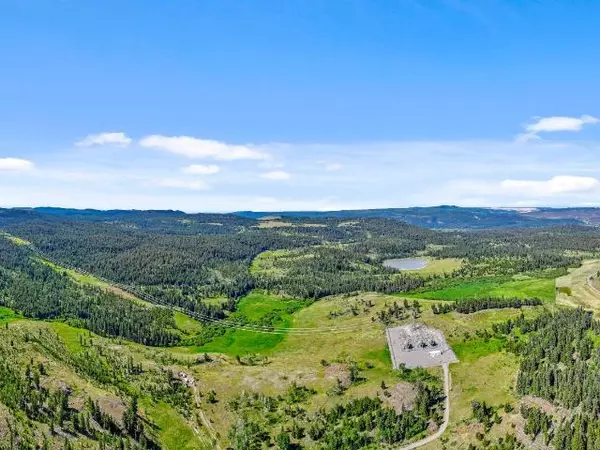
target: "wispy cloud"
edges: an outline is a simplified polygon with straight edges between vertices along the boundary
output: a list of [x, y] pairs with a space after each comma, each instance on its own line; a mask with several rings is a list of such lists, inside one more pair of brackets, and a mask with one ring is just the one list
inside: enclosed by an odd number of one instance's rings
[[203, 165], [195, 164], [182, 168], [182, 172], [189, 175], [210, 175], [215, 174], [220, 172], [220, 167], [216, 165]]
[[124, 147], [129, 145], [132, 141], [132, 139], [122, 132], [106, 132], [102, 133], [96, 134], [91, 134], [74, 144], [79, 147], [87, 147], [107, 145], [121, 146]]
[[31, 161], [19, 158], [14, 158], [8, 157], [10, 158], [0, 158], [0, 171], [4, 171], [19, 172], [27, 171], [33, 169], [34, 165]]
[[292, 177], [289, 173], [282, 171], [270, 171], [272, 172], [267, 172], [260, 175], [262, 179], [263, 178], [266, 179], [279, 181], [284, 180], [288, 180]]
[[591, 125], [599, 123], [600, 119], [589, 115], [583, 115], [579, 117], [558, 116], [544, 117], [537, 117], [535, 121], [529, 124], [525, 125], [525, 132], [517, 136], [517, 140], [523, 142], [540, 139], [539, 133], [544, 133], [564, 131], [573, 132], [581, 131], [585, 125]]
[[210, 158], [220, 160], [266, 159], [268, 155], [258, 149], [251, 148], [251, 146], [230, 144], [213, 140], [200, 139], [188, 136], [177, 136], [173, 137], [157, 135], [152, 135], [144, 138], [139, 142], [142, 147], [157, 149], [194, 159]]

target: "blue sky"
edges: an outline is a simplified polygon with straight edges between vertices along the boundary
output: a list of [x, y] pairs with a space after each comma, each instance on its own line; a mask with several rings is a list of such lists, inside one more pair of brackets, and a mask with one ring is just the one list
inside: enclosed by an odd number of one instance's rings
[[600, 205], [600, 136], [597, 44], [600, 40], [600, 2], [465, 0], [267, 0], [236, 1], [222, 0], [0, 0], [0, 206], [59, 206], [109, 208], [168, 208], [195, 211], [334, 209], [445, 204], [488, 206]]

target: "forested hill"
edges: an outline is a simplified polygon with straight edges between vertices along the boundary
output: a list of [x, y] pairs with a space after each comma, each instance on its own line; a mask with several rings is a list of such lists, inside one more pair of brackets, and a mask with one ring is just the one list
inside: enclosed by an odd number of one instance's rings
[[28, 208], [0, 209], [0, 223], [16, 223], [37, 221], [52, 222], [64, 222], [99, 223], [116, 225], [122, 228], [129, 228], [169, 234], [227, 234], [256, 224], [256, 220], [229, 214], [212, 214], [208, 213], [196, 214], [188, 214], [181, 211], [167, 210], [109, 210], [79, 209], [42, 207], [38, 208]]
[[555, 225], [576, 224], [600, 224], [600, 208], [566, 208], [558, 209], [548, 208], [506, 209], [477, 208], [450, 206], [395, 208], [355, 210], [327, 211], [263, 212], [243, 211], [234, 213], [241, 217], [256, 219], [273, 216], [278, 216], [300, 218], [333, 218], [349, 220], [367, 218], [378, 218], [400, 220], [411, 224], [429, 228], [444, 229], [482, 229], [512, 227], [543, 227]]
[[266, 218], [275, 217], [293, 218], [297, 220], [320, 219], [354, 220], [361, 219], [391, 219], [431, 229], [479, 229], [502, 228], [532, 228], [562, 225], [600, 225], [600, 208], [536, 208], [504, 209], [444, 206], [330, 211], [301, 211], [271, 212], [241, 211], [228, 214], [208, 213], [191, 214], [174, 210], [112, 210], [76, 209], [47, 207], [0, 210], [4, 217], [35, 219], [42, 216], [46, 219], [73, 220], [92, 222], [113, 223], [162, 232], [192, 234], [217, 234], [226, 233], [255, 225]]

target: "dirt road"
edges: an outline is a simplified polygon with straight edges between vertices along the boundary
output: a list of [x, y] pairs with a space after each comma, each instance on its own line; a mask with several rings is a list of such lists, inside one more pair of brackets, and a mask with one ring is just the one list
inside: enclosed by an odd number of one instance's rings
[[396, 450], [413, 450], [428, 444], [436, 440], [444, 433], [447, 428], [449, 422], [450, 410], [450, 403], [449, 399], [450, 389], [450, 375], [449, 371], [448, 364], [443, 364], [444, 376], [445, 407], [444, 414], [444, 419], [442, 424], [436, 433], [421, 440], [405, 446], [399, 448]]

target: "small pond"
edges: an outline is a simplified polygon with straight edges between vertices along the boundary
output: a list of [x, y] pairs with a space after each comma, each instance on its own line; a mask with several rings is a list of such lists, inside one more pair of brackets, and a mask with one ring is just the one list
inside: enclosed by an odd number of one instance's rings
[[429, 262], [423, 258], [402, 258], [400, 259], [389, 259], [382, 262], [385, 267], [392, 268], [398, 270], [419, 270], [425, 268]]

